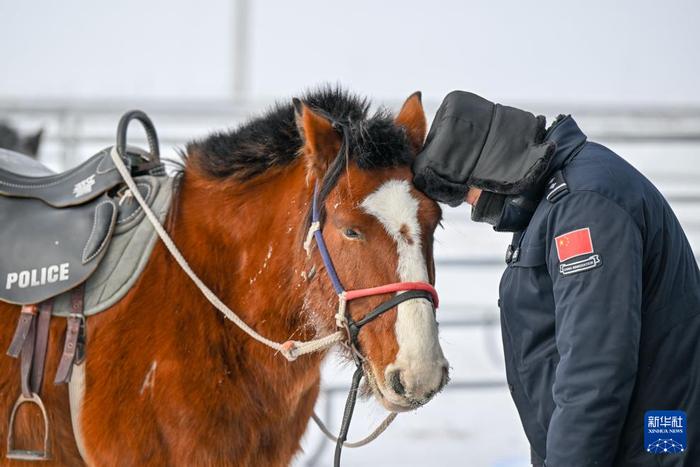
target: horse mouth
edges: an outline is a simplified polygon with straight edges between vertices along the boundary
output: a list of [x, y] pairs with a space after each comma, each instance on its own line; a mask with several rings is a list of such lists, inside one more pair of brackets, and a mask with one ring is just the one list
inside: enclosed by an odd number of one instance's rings
[[363, 388], [362, 392], [364, 396], [368, 396], [373, 395], [381, 404], [385, 409], [391, 412], [406, 412], [418, 409], [432, 399], [432, 396], [421, 400], [416, 400], [404, 397], [394, 393], [380, 383], [375, 376], [371, 366], [365, 364], [363, 369], [365, 377], [366, 383]]

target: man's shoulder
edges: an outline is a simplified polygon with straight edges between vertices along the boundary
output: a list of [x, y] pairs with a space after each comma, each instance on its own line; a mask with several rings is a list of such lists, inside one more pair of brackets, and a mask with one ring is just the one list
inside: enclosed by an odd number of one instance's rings
[[565, 166], [563, 170], [570, 192], [579, 191], [593, 191], [605, 195], [631, 193], [637, 192], [640, 184], [642, 184], [647, 180], [635, 168], [621, 157], [608, 148], [597, 143], [587, 142], [578, 154]]
[[662, 196], [647, 179], [630, 164], [610, 149], [598, 143], [586, 142], [578, 153], [562, 169], [551, 174], [545, 183], [545, 191], [530, 225], [536, 231], [538, 237], [547, 238], [552, 236], [548, 229], [556, 229], [558, 224], [552, 220], [550, 215], [553, 211], [585, 217], [597, 217], [608, 213], [612, 216], [619, 216], [621, 212], [625, 211], [640, 229], [645, 223], [644, 210], [646, 205], [658, 206], [663, 205]]
[[569, 194], [582, 193], [594, 193], [618, 205], [632, 215], [639, 212], [645, 198], [655, 191], [652, 184], [628, 162], [608, 148], [598, 143], [587, 142], [578, 154], [565, 166], [561, 172], [566, 182]]

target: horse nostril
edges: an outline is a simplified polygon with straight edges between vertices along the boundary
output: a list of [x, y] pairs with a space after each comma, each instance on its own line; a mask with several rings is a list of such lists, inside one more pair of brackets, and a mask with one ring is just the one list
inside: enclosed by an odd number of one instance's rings
[[394, 392], [400, 395], [405, 395], [405, 388], [401, 380], [400, 376], [401, 370], [395, 370], [389, 374], [389, 383]]

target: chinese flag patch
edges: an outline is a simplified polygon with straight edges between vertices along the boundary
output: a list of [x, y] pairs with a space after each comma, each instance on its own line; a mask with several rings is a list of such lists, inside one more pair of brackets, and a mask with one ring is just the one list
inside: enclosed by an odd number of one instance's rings
[[562, 262], [581, 255], [593, 253], [593, 248], [591, 236], [589, 227], [572, 231], [559, 236], [555, 237], [555, 242], [559, 261]]

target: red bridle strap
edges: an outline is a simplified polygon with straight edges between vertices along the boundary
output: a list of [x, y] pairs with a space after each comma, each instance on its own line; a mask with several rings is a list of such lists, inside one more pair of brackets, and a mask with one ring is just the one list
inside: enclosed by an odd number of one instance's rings
[[430, 284], [422, 282], [399, 282], [376, 287], [351, 290], [343, 292], [346, 301], [350, 301], [355, 299], [377, 295], [414, 290], [422, 290], [430, 293], [433, 301], [434, 308], [437, 309], [439, 304], [438, 294], [435, 288]]

